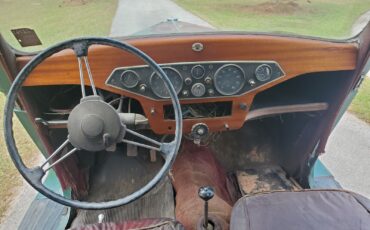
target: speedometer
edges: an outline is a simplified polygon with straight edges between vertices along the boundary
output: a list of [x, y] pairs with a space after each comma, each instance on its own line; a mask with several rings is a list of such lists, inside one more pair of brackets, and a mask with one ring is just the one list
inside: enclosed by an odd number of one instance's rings
[[217, 70], [214, 76], [214, 81], [215, 87], [218, 92], [223, 95], [233, 95], [239, 92], [243, 87], [245, 83], [245, 75], [243, 69], [237, 65], [232, 64], [228, 64], [223, 66]]
[[[153, 73], [150, 80], [150, 85], [152, 90], [154, 94], [161, 98], [170, 98], [168, 90], [165, 85], [163, 80], [155, 73]], [[168, 67], [164, 68], [163, 69], [163, 70], [169, 78], [177, 94], [180, 92], [183, 86], [183, 80], [179, 72], [176, 70], [172, 68]]]

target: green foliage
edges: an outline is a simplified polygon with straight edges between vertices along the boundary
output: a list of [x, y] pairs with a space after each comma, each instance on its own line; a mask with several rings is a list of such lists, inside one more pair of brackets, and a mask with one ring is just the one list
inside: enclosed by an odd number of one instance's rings
[[249, 0], [204, 0], [200, 1], [196, 0], [174, 0], [180, 5], [186, 9], [202, 18], [219, 29], [224, 30], [231, 30], [259, 32], [280, 32], [330, 38], [343, 38], [351, 36], [351, 29], [352, 25], [360, 15], [370, 10], [370, 0], [311, 0], [281, 1], [269, 0], [265, 1]]
[[352, 103], [349, 109], [350, 111], [354, 113], [360, 118], [369, 123], [370, 123], [370, 78], [366, 77], [360, 88], [358, 93]]

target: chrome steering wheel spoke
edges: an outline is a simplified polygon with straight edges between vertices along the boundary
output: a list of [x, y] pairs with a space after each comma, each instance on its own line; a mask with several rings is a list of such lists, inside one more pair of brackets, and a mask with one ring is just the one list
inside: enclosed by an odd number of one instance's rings
[[126, 128], [125, 131], [130, 134], [151, 143], [156, 146], [149, 145], [125, 139], [122, 140], [122, 142], [140, 147], [146, 148], [152, 150], [159, 151], [166, 160], [167, 156], [171, 154], [174, 150], [174, 142], [166, 142], [162, 143], [155, 140], [139, 133], [132, 130]]
[[93, 95], [97, 95], [97, 93], [96, 89], [91, 70], [90, 65], [88, 59], [88, 50], [90, 45], [88, 43], [84, 42], [77, 42], [72, 46], [74, 51], [77, 58], [79, 71], [80, 82], [81, 88], [82, 97], [86, 97], [85, 82], [84, 76], [84, 72], [83, 63], [85, 66], [85, 68], [87, 72], [89, 81], [93, 92]]
[[[71, 155], [78, 150], [77, 148], [73, 148], [63, 155], [57, 160], [53, 161], [53, 163], [50, 163], [52, 159], [65, 149], [69, 142], [70, 143], [68, 139], [66, 139], [48, 158], [39, 166], [43, 171], [45, 173], [56, 165], [58, 164]], [[48, 164], [50, 165], [47, 165]]]

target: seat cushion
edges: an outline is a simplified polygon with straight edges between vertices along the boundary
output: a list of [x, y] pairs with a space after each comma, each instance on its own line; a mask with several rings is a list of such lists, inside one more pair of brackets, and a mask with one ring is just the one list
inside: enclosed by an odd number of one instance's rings
[[100, 223], [88, 225], [72, 229], [77, 230], [129, 230], [134, 230], [132, 229], [139, 230], [155, 230], [182, 230], [184, 229], [182, 225], [178, 222], [177, 221], [166, 218], [161, 218], [157, 219], [150, 219], [134, 220], [126, 221], [118, 223]]
[[333, 229], [337, 230], [358, 229], [370, 229], [370, 201], [362, 196], [347, 191], [337, 190], [303, 190], [301, 191], [279, 191], [254, 195], [240, 198], [233, 208], [231, 216], [230, 229], [234, 230], [268, 230], [273, 229], [278, 230], [282, 229], [287, 230], [293, 229], [310, 230], [323, 229], [328, 230]]

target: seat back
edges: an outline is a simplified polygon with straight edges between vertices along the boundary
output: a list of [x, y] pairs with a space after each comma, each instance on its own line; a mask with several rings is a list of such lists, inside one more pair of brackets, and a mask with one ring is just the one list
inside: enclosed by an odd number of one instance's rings
[[233, 208], [231, 216], [230, 227], [231, 230], [268, 230], [272, 229], [279, 230], [294, 230], [298, 229], [303, 230], [331, 229], [342, 230], [370, 229], [370, 201], [364, 197], [351, 192], [340, 190], [303, 190], [301, 191], [279, 191], [254, 195], [240, 198]]

